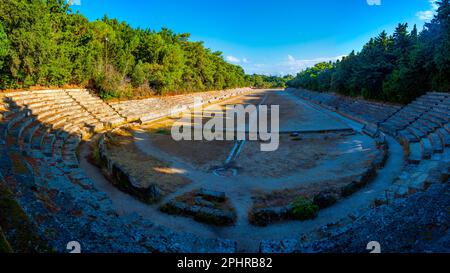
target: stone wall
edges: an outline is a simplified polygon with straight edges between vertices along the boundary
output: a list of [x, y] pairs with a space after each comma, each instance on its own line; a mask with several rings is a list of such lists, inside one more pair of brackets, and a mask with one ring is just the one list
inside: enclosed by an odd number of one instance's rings
[[107, 139], [107, 135], [103, 134], [100, 138], [98, 142], [98, 147], [100, 163], [103, 168], [105, 174], [117, 188], [134, 196], [140, 200], [149, 203], [153, 203], [157, 201], [161, 198], [159, 187], [156, 185], [151, 185], [146, 188], [140, 188], [136, 187], [137, 183], [134, 182], [134, 178], [125, 170], [125, 168], [116, 162], [114, 162], [109, 154], [105, 140]]

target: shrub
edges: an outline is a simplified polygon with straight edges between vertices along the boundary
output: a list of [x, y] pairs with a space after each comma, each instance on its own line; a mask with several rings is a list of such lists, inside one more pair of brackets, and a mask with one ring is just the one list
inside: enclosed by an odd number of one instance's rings
[[144, 67], [141, 61], [139, 61], [137, 65], [134, 68], [131, 75], [131, 83], [134, 88], [136, 88], [144, 84], [144, 83], [146, 79], [146, 74], [144, 70]]
[[292, 206], [292, 214], [295, 219], [300, 220], [307, 220], [315, 218], [317, 216], [319, 209], [319, 207], [309, 200], [303, 197], [298, 197], [293, 201]]
[[118, 98], [122, 96], [121, 95], [119, 90], [122, 83], [122, 78], [120, 74], [114, 70], [112, 66], [108, 68], [108, 72], [102, 71], [95, 76], [94, 81], [94, 88], [98, 91], [100, 96], [104, 99]]

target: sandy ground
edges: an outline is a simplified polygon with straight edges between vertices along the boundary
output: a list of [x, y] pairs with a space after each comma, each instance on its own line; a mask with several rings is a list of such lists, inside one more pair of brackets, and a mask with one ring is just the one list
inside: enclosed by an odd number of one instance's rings
[[[161, 145], [159, 137], [144, 130], [134, 132], [135, 146], [143, 153], [157, 158], [171, 167], [183, 171], [183, 176], [192, 181], [166, 197], [163, 202], [187, 192], [203, 187], [213, 190], [224, 191], [239, 215], [235, 226], [219, 228], [196, 222], [189, 218], [167, 215], [159, 212], [157, 205], [148, 206], [137, 201], [113, 187], [99, 175], [98, 170], [85, 161], [81, 162], [82, 167], [94, 180], [97, 186], [108, 194], [121, 214], [138, 213], [156, 223], [170, 228], [176, 231], [192, 233], [206, 237], [235, 239], [241, 252], [257, 251], [261, 240], [272, 239], [298, 238], [301, 234], [331, 222], [335, 222], [349, 214], [368, 207], [372, 200], [380, 194], [399, 173], [403, 155], [401, 147], [392, 139], [388, 138], [390, 148], [388, 162], [371, 184], [359, 192], [329, 208], [321, 211], [316, 219], [303, 222], [292, 221], [276, 223], [267, 227], [255, 227], [248, 223], [248, 212], [253, 203], [252, 199], [257, 193], [293, 188], [303, 185], [322, 183], [354, 174], [363, 169], [365, 162], [371, 155], [374, 148], [373, 140], [363, 135], [341, 136], [329, 139], [329, 146], [320, 140], [309, 140], [305, 137], [300, 141], [294, 141], [288, 136], [283, 137], [279, 151], [270, 155], [259, 152], [257, 143], [247, 142], [236, 161], [240, 166], [237, 176], [227, 177], [216, 176], [210, 169], [207, 161], [211, 159], [219, 163], [231, 148], [226, 145], [213, 145], [214, 143], [183, 144], [178, 149], [190, 151], [179, 151], [170, 145]], [[327, 110], [319, 108], [282, 92], [270, 93], [274, 100], [286, 99], [286, 105], [293, 103], [303, 108], [303, 115], [317, 116], [315, 128], [322, 130], [329, 128], [352, 128], [359, 131], [362, 126]], [[290, 114], [285, 119], [295, 122], [300, 125], [302, 119]], [[200, 152], [207, 160], [199, 159], [195, 151]], [[86, 148], [82, 147], [82, 155], [86, 153]], [[211, 148], [209, 144], [220, 147]], [[251, 100], [242, 97], [242, 101]], [[212, 148], [214, 153], [207, 152]], [[258, 96], [261, 100], [264, 96]]]
[[285, 135], [281, 135], [279, 148], [275, 151], [271, 152], [264, 152], [260, 151], [260, 143], [249, 141], [236, 161], [236, 165], [239, 169], [239, 174], [259, 178], [269, 177], [270, 178], [280, 178], [293, 176], [298, 177], [300, 184], [303, 177], [311, 175], [323, 179], [337, 178], [353, 175], [367, 167], [373, 159], [377, 152], [376, 148], [372, 140], [368, 137], [360, 134], [347, 136], [342, 133], [338, 133], [316, 134], [301, 134], [301, 140]]

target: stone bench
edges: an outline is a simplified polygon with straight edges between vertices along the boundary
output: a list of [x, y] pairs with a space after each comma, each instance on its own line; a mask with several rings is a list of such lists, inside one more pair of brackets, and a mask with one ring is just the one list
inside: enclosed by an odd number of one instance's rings
[[403, 130], [398, 133], [397, 138], [401, 143], [408, 143], [419, 142], [420, 140], [421, 139], [414, 134], [413, 134], [407, 130]]
[[432, 154], [433, 154], [433, 148], [431, 143], [429, 139], [427, 138], [422, 138], [420, 142], [421, 143], [421, 147], [422, 151], [423, 159], [430, 159]]
[[363, 132], [373, 138], [379, 135], [379, 129], [377, 125], [372, 123], [368, 123], [370, 124], [366, 124], [363, 129]]
[[428, 113], [421, 117], [421, 118], [424, 122], [428, 122], [427, 121], [431, 122], [440, 126], [442, 126], [447, 122], [446, 119], [441, 118], [433, 115], [434, 114]]
[[442, 141], [442, 140], [437, 133], [431, 133], [428, 137], [429, 140], [432, 146], [433, 152], [436, 153], [443, 153], [445, 145]]
[[426, 136], [432, 131], [425, 127], [424, 127], [417, 123], [414, 123], [410, 125], [405, 129], [411, 132], [413, 134], [420, 138], [422, 138]]
[[416, 143], [409, 143], [409, 149], [408, 162], [412, 164], [418, 164], [424, 157], [422, 153], [422, 148], [420, 143], [418, 142], [414, 142]]
[[449, 120], [450, 118], [450, 110], [446, 107], [435, 107], [428, 113], [435, 115], [444, 119]]
[[443, 128], [439, 128], [436, 132], [441, 139], [442, 142], [445, 147], [450, 147], [450, 133]]

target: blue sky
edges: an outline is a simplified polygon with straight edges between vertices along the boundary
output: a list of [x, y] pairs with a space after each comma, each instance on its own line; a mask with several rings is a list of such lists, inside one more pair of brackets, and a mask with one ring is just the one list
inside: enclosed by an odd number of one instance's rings
[[225, 58], [230, 62], [241, 65], [248, 73], [277, 74], [293, 74], [320, 61], [334, 59], [347, 54], [353, 49], [360, 50], [363, 44], [383, 30], [391, 33], [398, 22], [408, 22], [411, 26], [416, 23], [421, 30], [424, 22], [430, 19], [435, 8], [434, 0], [277, 0], [72, 0], [74, 4], [73, 9], [78, 10], [92, 20], [100, 18], [104, 15], [126, 21], [133, 26], [158, 30], [162, 27], [167, 27], [179, 33], [190, 32], [192, 40], [203, 40], [206, 46], [214, 50], [222, 51]]

